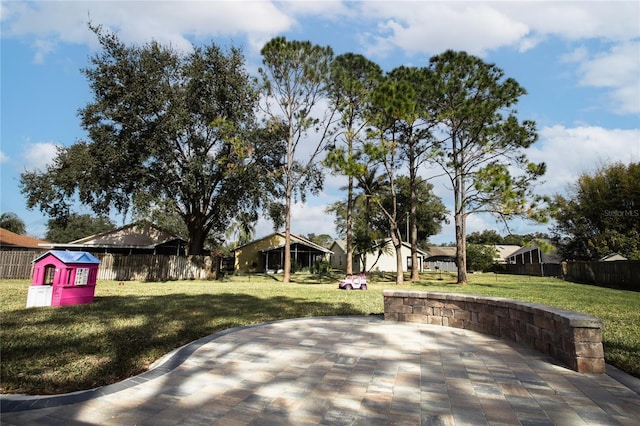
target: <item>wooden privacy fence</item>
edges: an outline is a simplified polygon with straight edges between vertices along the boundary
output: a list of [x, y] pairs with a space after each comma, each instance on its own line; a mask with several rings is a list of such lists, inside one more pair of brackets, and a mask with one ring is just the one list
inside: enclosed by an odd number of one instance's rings
[[[98, 280], [105, 280], [126, 281], [130, 280], [139, 281], [159, 281], [199, 279], [215, 279], [217, 268], [216, 262], [218, 258], [206, 256], [176, 256], [144, 254], [125, 255], [113, 254], [94, 254], [101, 262], [98, 272]], [[0, 279], [32, 279], [32, 261], [43, 252], [25, 251], [2, 251], [0, 255]]]
[[33, 261], [45, 251], [18, 251], [8, 250], [6, 251], [0, 251], [0, 279], [31, 279], [32, 275]]
[[532, 263], [528, 264], [506, 264], [506, 270], [509, 274], [537, 276], [546, 277], [554, 277], [561, 276], [561, 265], [553, 263]]
[[640, 291], [640, 260], [628, 261], [573, 261], [567, 263], [566, 279], [572, 281], [608, 287], [617, 287], [631, 290]]

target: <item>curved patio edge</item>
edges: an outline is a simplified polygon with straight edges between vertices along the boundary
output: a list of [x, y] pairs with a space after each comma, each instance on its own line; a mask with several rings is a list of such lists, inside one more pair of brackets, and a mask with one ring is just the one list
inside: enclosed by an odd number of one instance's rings
[[[86, 401], [98, 397], [112, 394], [160, 377], [175, 369], [200, 347], [210, 342], [228, 334], [243, 330], [280, 322], [305, 320], [314, 318], [329, 319], [343, 318], [345, 317], [328, 316], [326, 317], [309, 317], [293, 318], [235, 327], [219, 331], [186, 344], [171, 351], [151, 364], [148, 370], [135, 376], [130, 377], [119, 382], [95, 388], [61, 394], [49, 395], [5, 394], [0, 394], [0, 413], [14, 412], [67, 405]], [[352, 317], [372, 317], [364, 315], [355, 315]]]

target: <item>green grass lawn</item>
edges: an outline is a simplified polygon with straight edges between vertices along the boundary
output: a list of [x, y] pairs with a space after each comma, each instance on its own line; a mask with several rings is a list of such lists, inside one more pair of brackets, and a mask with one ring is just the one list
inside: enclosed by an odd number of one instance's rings
[[[113, 282], [98, 282], [95, 303], [77, 306], [25, 308], [29, 281], [2, 281], [0, 297], [0, 352], [1, 356], [0, 393], [52, 394], [91, 388], [112, 383], [142, 372], [153, 362], [176, 347], [227, 328], [288, 318], [322, 316], [364, 315], [383, 312], [382, 289], [396, 288], [393, 281], [371, 278], [368, 291], [345, 291], [337, 289], [338, 276], [319, 278], [297, 273], [290, 284], [282, 284], [277, 277], [255, 276], [233, 277], [225, 281], [176, 281], [163, 283]], [[402, 289], [457, 292], [503, 297], [546, 304], [594, 315], [604, 321], [604, 347], [607, 362], [640, 378], [640, 293], [573, 284], [554, 279], [487, 274], [471, 275], [472, 284], [464, 287], [456, 285], [452, 275], [424, 274], [422, 282], [405, 284]]]

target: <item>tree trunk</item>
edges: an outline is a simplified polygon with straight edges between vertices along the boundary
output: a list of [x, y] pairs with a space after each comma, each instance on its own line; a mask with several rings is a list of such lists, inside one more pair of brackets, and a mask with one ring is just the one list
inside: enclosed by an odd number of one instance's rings
[[403, 285], [404, 281], [403, 270], [402, 242], [397, 222], [393, 222], [391, 225], [391, 240], [396, 252], [396, 267], [397, 271], [396, 284], [399, 285]]
[[455, 217], [456, 250], [457, 268], [457, 284], [468, 284], [466, 268], [466, 238], [465, 234], [466, 230], [466, 218], [464, 213], [456, 211]]
[[466, 194], [465, 187], [465, 180], [461, 170], [456, 173], [454, 188], [455, 204], [455, 225], [456, 247], [457, 273], [457, 284], [468, 284], [467, 278], [466, 265], [466, 222], [465, 199]]
[[288, 187], [286, 192], [285, 211], [285, 239], [284, 254], [283, 277], [283, 283], [290, 283], [291, 269], [291, 224], [291, 191]]
[[189, 239], [187, 243], [186, 251], [186, 255], [191, 256], [199, 256], [203, 254], [204, 250], [204, 246], [208, 231], [204, 229], [204, 220], [202, 219], [192, 217], [187, 224], [187, 228], [189, 233]]
[[353, 275], [353, 267], [352, 263], [353, 255], [353, 190], [353, 177], [349, 175], [348, 180], [348, 195], [347, 202], [346, 225], [346, 275]]
[[410, 166], [410, 210], [409, 214], [410, 236], [408, 234], [408, 239], [411, 245], [411, 252], [412, 264], [410, 281], [415, 282], [420, 280], [419, 268], [417, 250], [418, 252], [417, 221], [417, 213], [416, 176], [415, 157], [413, 153], [413, 148], [411, 149]]
[[411, 243], [411, 256], [412, 260], [411, 281], [415, 282], [420, 281], [420, 269], [421, 263], [418, 262], [418, 256], [417, 227], [416, 223], [415, 212], [414, 212], [410, 221]]

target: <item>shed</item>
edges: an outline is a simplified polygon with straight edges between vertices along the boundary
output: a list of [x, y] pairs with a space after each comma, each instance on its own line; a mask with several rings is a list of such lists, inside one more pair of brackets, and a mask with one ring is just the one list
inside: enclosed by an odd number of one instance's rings
[[32, 282], [27, 301], [27, 307], [34, 306], [56, 306], [82, 304], [93, 302], [100, 260], [87, 252], [55, 250], [50, 250], [34, 260], [34, 268]]

